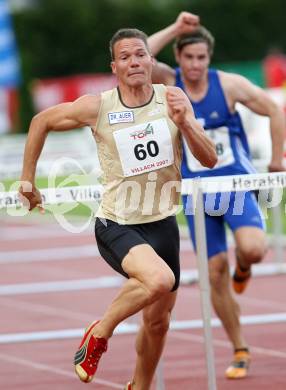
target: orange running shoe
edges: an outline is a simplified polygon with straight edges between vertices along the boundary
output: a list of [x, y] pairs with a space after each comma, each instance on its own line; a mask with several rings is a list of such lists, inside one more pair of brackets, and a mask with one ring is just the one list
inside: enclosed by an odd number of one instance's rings
[[233, 275], [232, 282], [233, 288], [236, 293], [239, 294], [243, 293], [247, 286], [249, 280], [251, 276], [251, 270], [250, 268], [246, 269], [242, 269], [238, 262], [237, 262], [235, 270]]
[[75, 355], [74, 360], [75, 367], [75, 371], [81, 381], [88, 383], [92, 380], [96, 372], [99, 361], [102, 355], [107, 349], [107, 340], [104, 338], [100, 338], [93, 336], [92, 331], [95, 326], [99, 321], [94, 321], [96, 322], [91, 323], [89, 327], [85, 330], [85, 334]]
[[241, 379], [246, 377], [247, 376], [251, 358], [250, 359], [250, 354], [248, 348], [243, 348], [239, 349], [236, 349], [234, 353], [234, 358], [231, 364], [227, 369], [225, 373], [226, 378], [231, 379]]
[[132, 390], [132, 382], [128, 382], [125, 387], [124, 390]]

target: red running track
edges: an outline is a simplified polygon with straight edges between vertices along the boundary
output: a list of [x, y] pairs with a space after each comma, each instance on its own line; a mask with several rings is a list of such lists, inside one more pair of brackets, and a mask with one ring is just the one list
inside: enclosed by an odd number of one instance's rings
[[[29, 335], [37, 332], [76, 329], [83, 329], [92, 319], [100, 317], [109, 302], [116, 293], [117, 288], [72, 290], [45, 292], [43, 286], [47, 283], [59, 281], [61, 286], [65, 286], [64, 282], [116, 275], [97, 255], [92, 230], [77, 235], [66, 232], [47, 218], [43, 217], [40, 222], [32, 219], [18, 220], [14, 218], [3, 220], [1, 225], [0, 262], [0, 307], [1, 311], [0, 332], [0, 389], [18, 390], [27, 389], [45, 390], [49, 389], [68, 390], [82, 389], [84, 385], [79, 382], [73, 371], [73, 356], [79, 342], [80, 337], [71, 337], [66, 339], [29, 341]], [[285, 318], [286, 314], [285, 291], [286, 275], [253, 278], [246, 293], [238, 298], [242, 311], [242, 316], [261, 319], [257, 325], [244, 325], [243, 330], [252, 352], [252, 361], [249, 378], [233, 382], [224, 378], [224, 371], [231, 359], [232, 351], [222, 328], [214, 328], [213, 333], [218, 390], [259, 390], [272, 388], [278, 390], [286, 390], [286, 375], [285, 371], [286, 355]], [[179, 331], [170, 331], [163, 359], [163, 370], [166, 390], [207, 390], [207, 377], [204, 352], [204, 342], [202, 328]], [[124, 384], [131, 378], [135, 360], [134, 346], [135, 336], [131, 335], [116, 335], [111, 339], [108, 352], [103, 356], [96, 379], [87, 387], [97, 389], [123, 389]], [[197, 284], [180, 288], [174, 316], [177, 321], [200, 319], [200, 296]], [[195, 267], [195, 261], [188, 240], [183, 240], [182, 251], [182, 269], [186, 270]], [[263, 324], [263, 318], [267, 322], [278, 313], [285, 313], [280, 322]], [[36, 292], [27, 293], [25, 287], [35, 283], [42, 283]], [[15, 342], [11, 336], [24, 333], [22, 342]], [[15, 285], [5, 292], [2, 287]], [[270, 252], [265, 261], [272, 261]], [[3, 334], [10, 337], [3, 343]], [[15, 288], [23, 284], [16, 295]]]

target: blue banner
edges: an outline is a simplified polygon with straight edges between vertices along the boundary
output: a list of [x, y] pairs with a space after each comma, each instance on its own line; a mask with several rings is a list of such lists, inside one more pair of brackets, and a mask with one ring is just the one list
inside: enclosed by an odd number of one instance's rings
[[20, 81], [20, 69], [16, 43], [12, 25], [9, 7], [8, 0], [0, 0], [0, 88], [12, 88], [17, 87]]

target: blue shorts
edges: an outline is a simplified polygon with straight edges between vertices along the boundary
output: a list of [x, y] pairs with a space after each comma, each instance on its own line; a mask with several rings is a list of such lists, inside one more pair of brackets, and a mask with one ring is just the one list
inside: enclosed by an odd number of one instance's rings
[[[232, 192], [230, 193], [207, 194], [204, 196], [205, 208], [207, 246], [208, 258], [209, 258], [221, 252], [227, 251], [227, 247], [225, 223], [229, 226], [232, 232], [241, 227], [250, 226], [256, 227], [265, 230], [265, 226], [262, 213], [254, 193], [252, 192]], [[182, 196], [183, 200], [184, 210], [187, 220], [193, 244], [196, 249], [195, 238], [192, 197], [191, 195]]]

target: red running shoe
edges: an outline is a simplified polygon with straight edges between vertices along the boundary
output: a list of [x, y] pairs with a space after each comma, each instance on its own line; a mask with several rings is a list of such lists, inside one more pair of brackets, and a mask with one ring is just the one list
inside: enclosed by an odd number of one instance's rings
[[100, 338], [93, 336], [92, 331], [95, 326], [99, 321], [95, 321], [86, 329], [85, 333], [78, 350], [75, 355], [74, 359], [75, 369], [76, 374], [79, 376], [80, 380], [87, 383], [91, 381], [95, 374], [97, 369], [98, 363], [102, 355], [107, 349], [107, 340], [104, 338]]
[[124, 390], [132, 390], [132, 382], [128, 382], [125, 387]]

